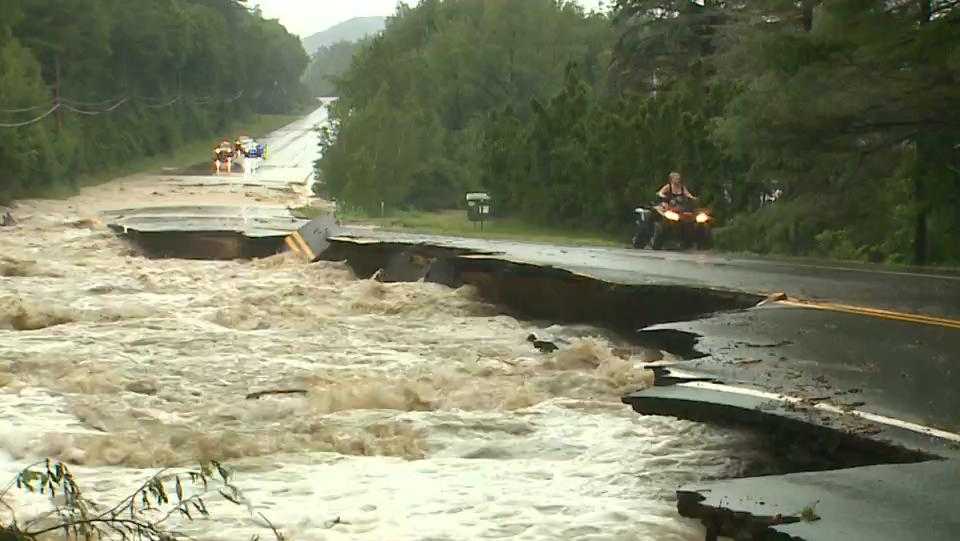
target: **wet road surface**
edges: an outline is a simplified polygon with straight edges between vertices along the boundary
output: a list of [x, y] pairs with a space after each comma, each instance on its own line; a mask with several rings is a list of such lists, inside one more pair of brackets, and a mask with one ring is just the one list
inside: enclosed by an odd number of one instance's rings
[[551, 245], [508, 241], [459, 238], [392, 232], [359, 228], [348, 230], [344, 234], [380, 240], [457, 247], [499, 254], [508, 259], [558, 267], [617, 283], [632, 284], [666, 284], [734, 290], [763, 294], [782, 292], [796, 298], [836, 302], [960, 319], [960, 273], [927, 269], [913, 271], [881, 266], [739, 257], [705, 252], [679, 252]]
[[[231, 173], [214, 174], [211, 164], [203, 163], [184, 169], [171, 169], [168, 173], [154, 176], [151, 183], [155, 190], [139, 200], [131, 198], [129, 206], [102, 209], [101, 217], [109, 226], [122, 233], [130, 231], [152, 234], [170, 232], [234, 232], [249, 238], [281, 237], [301, 227], [307, 221], [296, 216], [290, 209], [304, 205], [310, 200], [312, 179], [314, 175], [313, 162], [318, 156], [317, 138], [314, 129], [327, 121], [325, 108], [319, 109], [260, 140], [267, 146], [267, 159], [258, 167], [245, 171], [242, 160], [234, 165]], [[192, 198], [174, 198], [162, 205], [154, 203], [158, 197], [174, 195], [192, 194]], [[185, 204], [175, 204], [177, 199], [183, 200]]]

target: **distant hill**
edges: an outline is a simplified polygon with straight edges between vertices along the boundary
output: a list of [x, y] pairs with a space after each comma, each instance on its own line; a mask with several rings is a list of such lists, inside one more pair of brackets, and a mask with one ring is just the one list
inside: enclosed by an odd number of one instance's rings
[[355, 41], [372, 34], [382, 31], [385, 26], [386, 17], [356, 17], [343, 22], [305, 38], [301, 41], [308, 54], [312, 55], [321, 47], [328, 46], [341, 41]]

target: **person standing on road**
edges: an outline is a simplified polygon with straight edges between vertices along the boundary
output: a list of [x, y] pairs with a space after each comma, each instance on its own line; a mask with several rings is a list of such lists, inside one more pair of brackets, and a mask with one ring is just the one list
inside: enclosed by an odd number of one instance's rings
[[229, 141], [224, 140], [219, 146], [214, 149], [214, 164], [218, 175], [221, 171], [221, 166], [226, 165], [227, 172], [228, 174], [232, 173], [232, 163], [234, 156], [234, 151], [233, 147]]
[[221, 166], [224, 164], [226, 159], [224, 155], [224, 150], [221, 145], [217, 145], [213, 151], [214, 164], [217, 174], [220, 174], [221, 170]]
[[692, 200], [697, 199], [687, 188], [682, 181], [681, 175], [677, 172], [671, 172], [669, 175], [669, 181], [657, 193], [660, 198], [663, 202], [668, 202], [676, 204], [678, 199], [688, 198]]

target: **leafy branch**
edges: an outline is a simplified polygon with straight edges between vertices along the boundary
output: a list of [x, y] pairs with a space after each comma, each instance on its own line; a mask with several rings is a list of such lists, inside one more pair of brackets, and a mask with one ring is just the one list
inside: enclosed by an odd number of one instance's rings
[[[175, 472], [168, 469], [162, 470], [145, 481], [134, 491], [111, 507], [102, 507], [85, 497], [74, 476], [66, 464], [47, 459], [24, 468], [0, 494], [0, 502], [11, 511], [13, 518], [9, 525], [0, 523], [0, 539], [15, 541], [36, 541], [47, 534], [62, 530], [65, 539], [89, 541], [95, 539], [119, 539], [123, 541], [170, 541], [190, 537], [173, 529], [168, 524], [172, 517], [182, 517], [189, 521], [210, 516], [206, 503], [212, 497], [218, 497], [237, 506], [246, 506], [252, 515], [253, 509], [238, 487], [231, 482], [231, 473], [221, 462], [211, 461], [200, 465], [199, 469]], [[27, 492], [48, 495], [54, 509], [23, 524], [18, 523], [13, 508], [4, 498], [14, 486]], [[284, 541], [283, 533], [261, 514], [277, 541]]]

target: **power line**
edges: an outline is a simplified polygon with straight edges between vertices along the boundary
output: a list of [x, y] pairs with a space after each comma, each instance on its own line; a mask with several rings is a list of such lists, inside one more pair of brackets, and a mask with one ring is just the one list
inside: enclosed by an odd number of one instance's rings
[[159, 109], [168, 107], [173, 105], [181, 100], [181, 96], [177, 96], [168, 102], [161, 104], [144, 104], [144, 107], [152, 109]]
[[0, 127], [5, 128], [16, 128], [28, 126], [38, 122], [42, 120], [52, 114], [60, 108], [61, 104], [56, 104], [43, 114], [33, 119], [23, 122], [10, 124], [4, 123], [0, 123]]
[[73, 100], [75, 99], [61, 97], [60, 100], [76, 107], [102, 107], [122, 99], [126, 99], [126, 95], [121, 97], [112, 98], [96, 101], [87, 101]]
[[[101, 107], [124, 100], [134, 100], [144, 102], [155, 102], [159, 105], [166, 105], [174, 103], [181, 100], [190, 101], [198, 103], [208, 103], [218, 101], [229, 103], [235, 101], [247, 93], [245, 89], [241, 89], [230, 97], [224, 98], [218, 98], [217, 96], [207, 95], [188, 98], [180, 94], [173, 98], [165, 97], [139, 96], [131, 96], [127, 95], [98, 101], [87, 101], [64, 97], [60, 97], [60, 101], [65, 103], [74, 107]], [[42, 109], [46, 105], [37, 105], [32, 107], [20, 108], [4, 108], [0, 105], [0, 112], [16, 113]], [[262, 89], [255, 94], [255, 98], [262, 94]]]
[[[83, 106], [105, 105], [110, 103], [114, 100], [105, 100], [101, 102], [85, 102], [64, 98], [54, 102], [50, 109], [38, 117], [23, 122], [13, 123], [0, 123], [0, 128], [18, 128], [28, 126], [40, 121], [57, 111], [61, 109], [87, 116], [96, 116], [116, 111], [119, 107], [132, 100], [145, 101], [161, 99], [148, 97], [133, 97], [125, 96], [104, 109], [84, 109]], [[144, 107], [151, 109], [160, 109], [172, 106], [181, 101], [188, 101], [192, 103], [204, 105], [216, 102], [227, 103], [235, 102], [245, 94], [245, 90], [241, 89], [234, 96], [227, 98], [217, 98], [213, 96], [207, 96], [191, 98], [184, 98], [181, 94], [164, 103], [151, 104], [145, 102]], [[0, 112], [9, 113], [22, 113], [41, 109], [44, 105], [40, 105], [27, 108], [9, 109], [0, 109]]]
[[90, 116], [94, 116], [102, 114], [111, 112], [115, 110], [122, 105], [130, 99], [125, 97], [107, 109], [96, 111], [83, 110], [72, 106], [67, 103], [62, 103], [62, 106], [66, 109], [76, 113]]
[[10, 114], [28, 112], [41, 109], [47, 106], [45, 105], [36, 105], [36, 106], [14, 109], [0, 109], [0, 113], [6, 113]]

